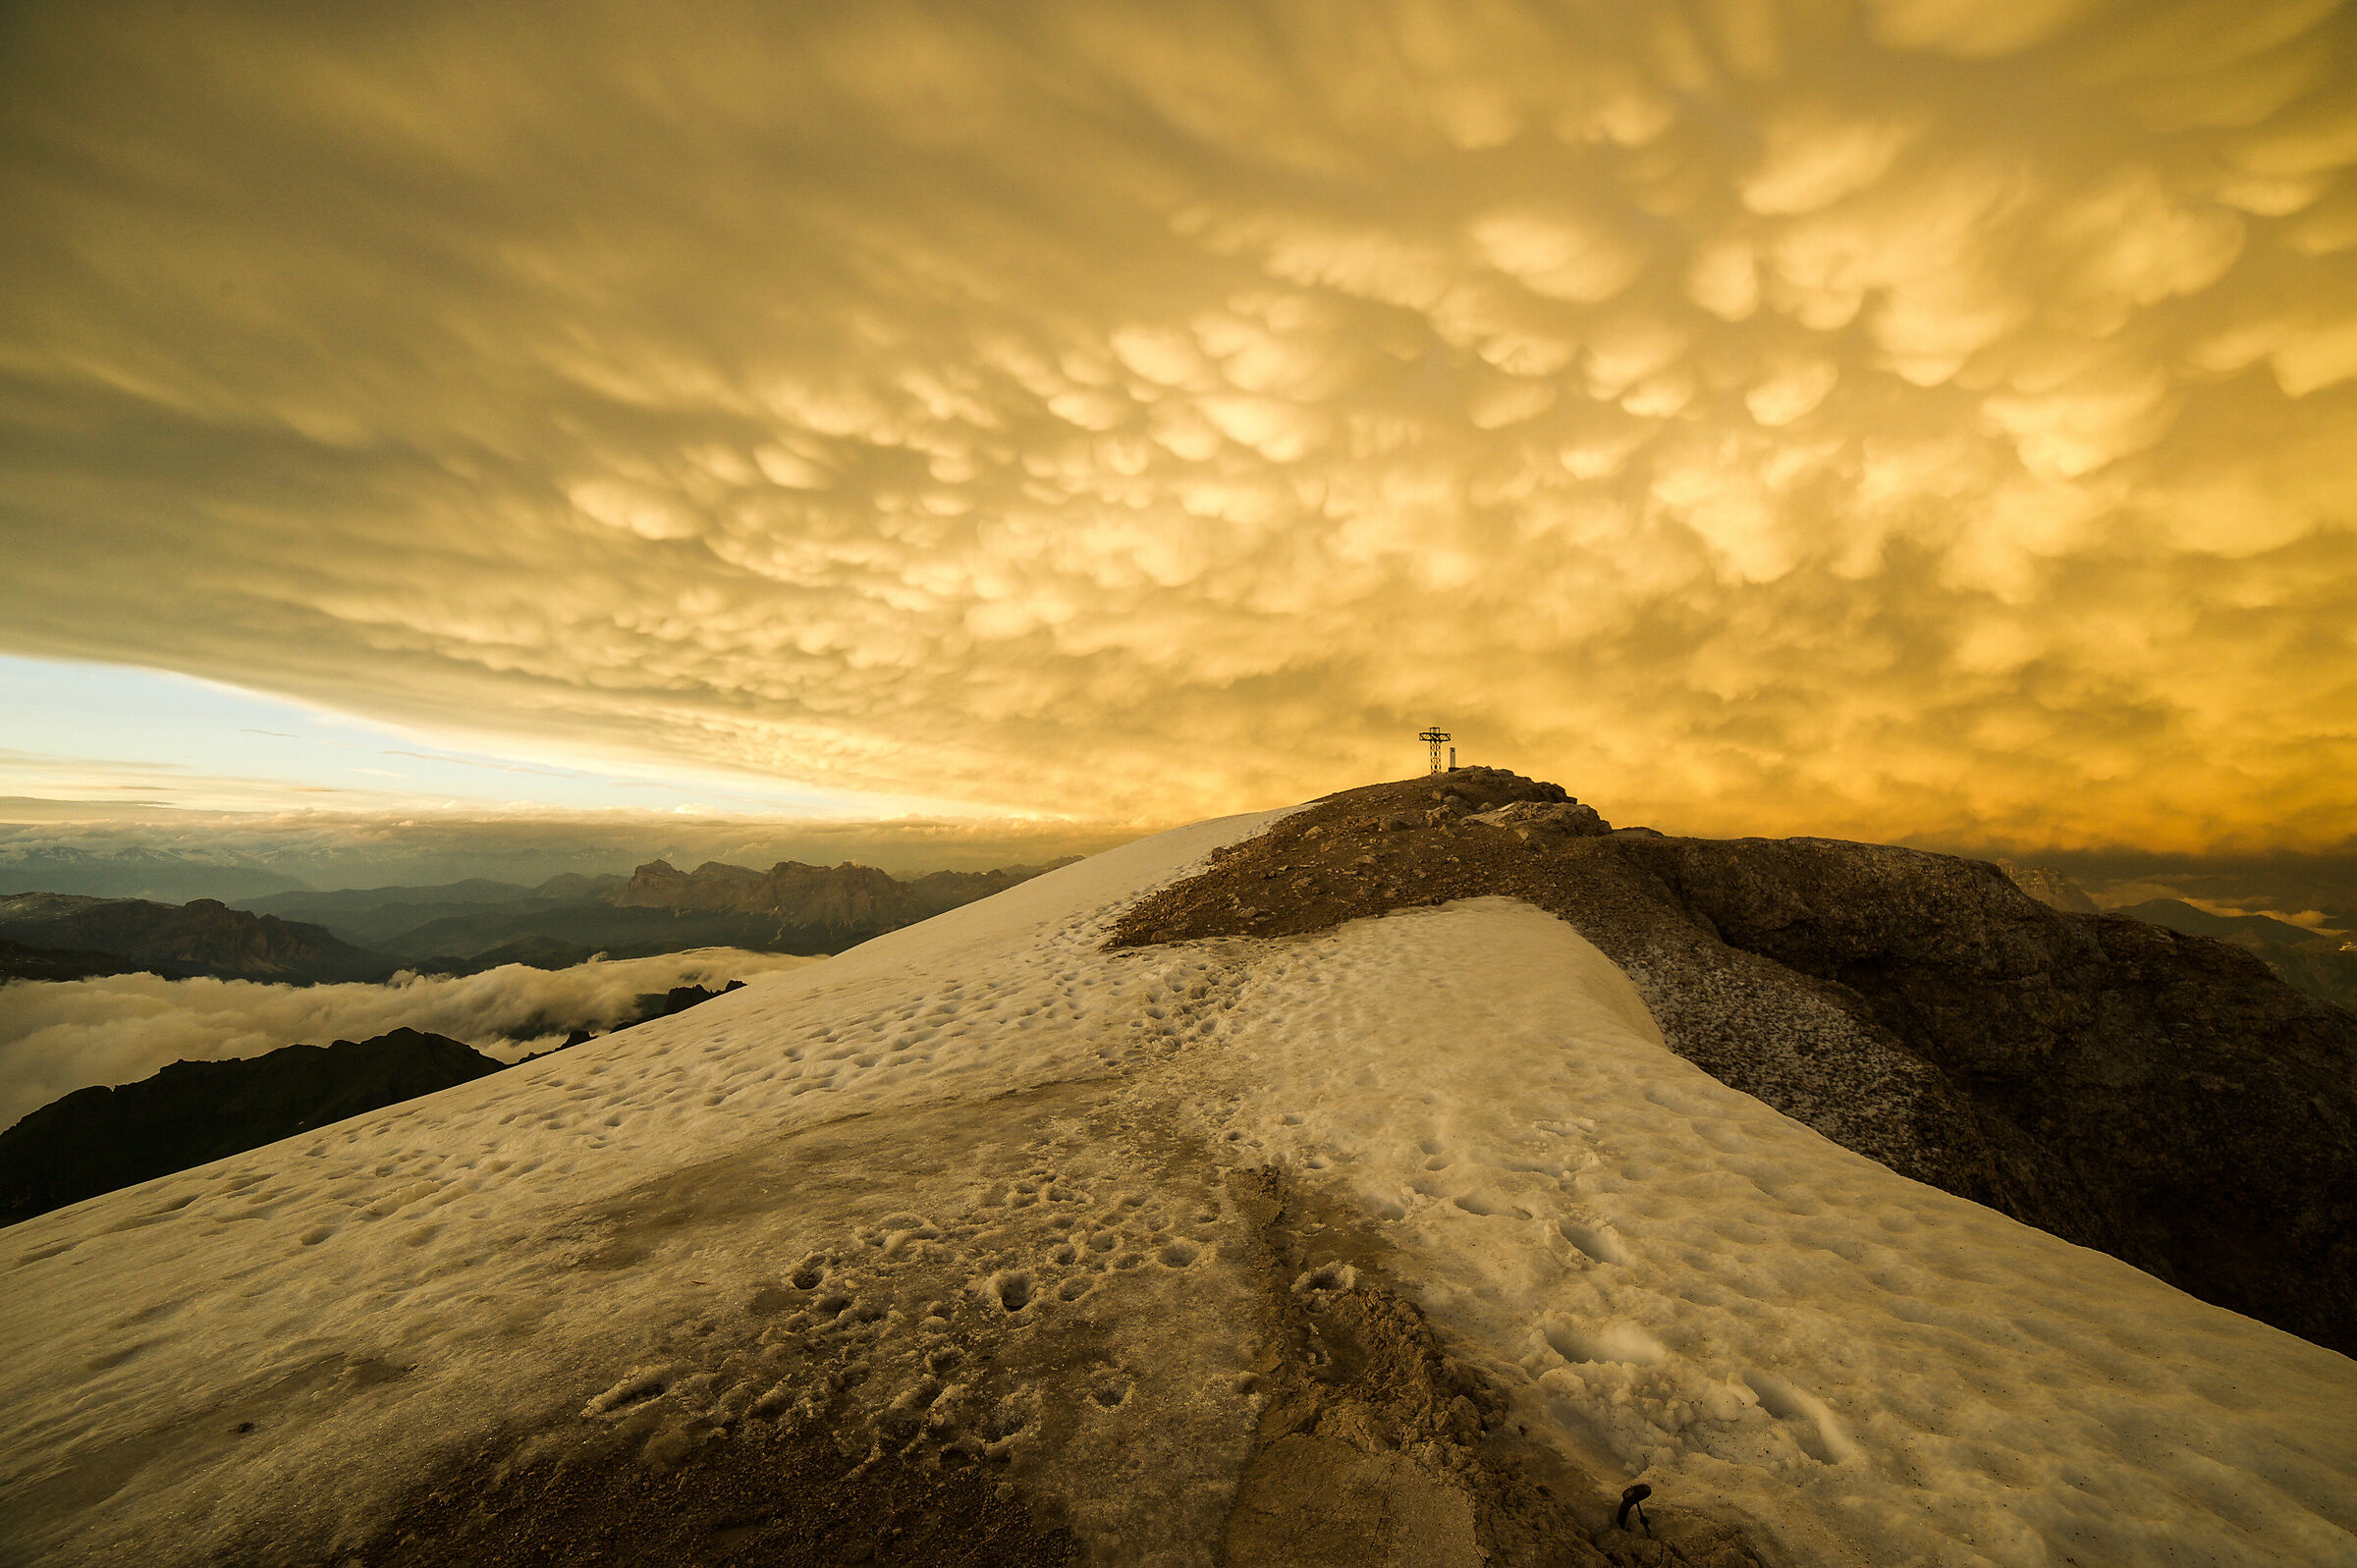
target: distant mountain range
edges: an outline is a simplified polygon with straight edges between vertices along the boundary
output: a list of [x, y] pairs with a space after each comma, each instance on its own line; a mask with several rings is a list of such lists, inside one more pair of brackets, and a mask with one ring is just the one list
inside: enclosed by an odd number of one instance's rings
[[2182, 933], [2222, 940], [2253, 952], [2292, 988], [2357, 1012], [2357, 954], [2338, 939], [2262, 915], [2222, 916], [2175, 899], [2156, 899], [2105, 911], [2110, 914], [2130, 916]]
[[479, 881], [434, 887], [281, 893], [245, 902], [255, 913], [314, 921], [343, 940], [439, 973], [511, 961], [558, 968], [602, 951], [617, 956], [641, 956], [714, 945], [794, 953], [828, 953], [1005, 890], [1067, 861], [974, 873], [939, 872], [903, 882], [876, 868], [847, 862], [829, 868], [787, 860], [763, 872], [714, 861], [686, 873], [661, 858], [639, 866], [630, 878], [564, 875], [534, 888]]
[[[2357, 954], [2341, 939], [2263, 915], [2219, 916], [2181, 899], [2162, 898], [2107, 909], [2104, 913], [2128, 916], [2180, 933], [2226, 941], [2255, 954], [2285, 983], [2310, 996], [2357, 1012]], [[2050, 907], [2079, 913], [2098, 912], [2096, 902], [2067, 875], [2054, 868], [2000, 860], [1997, 865], [2017, 888]]]
[[0, 956], [1, 974], [26, 978], [55, 978], [27, 972], [22, 966], [54, 967], [64, 958], [86, 960], [97, 954], [122, 965], [178, 979], [198, 976], [302, 983], [384, 979], [399, 967], [388, 959], [343, 942], [320, 927], [231, 909], [216, 900], [199, 899], [184, 904], [37, 892], [0, 897], [0, 936], [22, 950]]
[[383, 979], [402, 969], [459, 975], [516, 962], [553, 970], [599, 954], [630, 958], [720, 946], [778, 952], [828, 953], [999, 892], [1067, 862], [974, 873], [940, 872], [903, 882], [882, 871], [849, 862], [829, 868], [785, 861], [765, 872], [710, 861], [688, 874], [656, 859], [627, 878], [563, 875], [535, 888], [478, 879], [444, 885], [323, 892], [284, 889], [228, 904], [203, 897], [181, 904], [42, 891], [0, 899], [0, 978], [52, 979], [134, 968], [180, 978], [197, 976], [296, 983]]
[[171, 903], [206, 897], [231, 901], [305, 887], [302, 881], [236, 851], [181, 851], [139, 846], [101, 851], [55, 844], [0, 848], [0, 892], [37, 891], [110, 898], [132, 897]]

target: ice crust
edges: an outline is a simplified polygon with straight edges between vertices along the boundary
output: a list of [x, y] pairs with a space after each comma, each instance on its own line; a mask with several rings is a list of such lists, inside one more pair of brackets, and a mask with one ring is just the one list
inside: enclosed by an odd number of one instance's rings
[[[516, 1409], [562, 1396], [571, 1419], [595, 1420], [672, 1395], [683, 1373], [641, 1351], [685, 1319], [719, 1324], [756, 1289], [794, 1286], [728, 1181], [729, 1160], [825, 1129], [844, 1192], [879, 1261], [937, 1248], [954, 1194], [861, 1192], [891, 1168], [889, 1140], [1059, 1086], [1183, 1110], [1206, 1164], [1275, 1164], [1364, 1216], [1444, 1339], [1510, 1391], [1515, 1417], [1617, 1487], [1641, 1478], [1666, 1501], [1742, 1519], [1769, 1553], [1794, 1563], [2357, 1564], [2357, 1363], [2184, 1295], [2130, 1268], [1894, 1174], [1721, 1084], [1668, 1051], [1628, 979], [1561, 920], [1503, 898], [1413, 911], [1282, 943], [1237, 939], [1107, 953], [1098, 945], [1122, 909], [1280, 814], [1208, 822], [1124, 847], [684, 1013], [462, 1088], [35, 1218], [0, 1240], [0, 1527], [39, 1561], [170, 1560], [275, 1509], [349, 1533], [415, 1464]], [[1067, 1225], [1052, 1254], [976, 1269], [964, 1289], [1012, 1319], [1048, 1313], [1073, 1284], [1181, 1316], [1206, 1380], [1244, 1366], [1249, 1315], [1216, 1316], [1219, 1228]], [[1113, 1501], [1078, 1509], [1075, 1528], [1100, 1561], [1212, 1561], [1223, 1494], [1191, 1473], [1162, 1501], [1173, 1535], [1148, 1542]], [[1153, 1157], [1101, 1138], [1089, 1148], [1106, 1191], [1169, 1186], [1170, 1140]], [[311, 1414], [277, 1442], [238, 1446], [240, 1415], [303, 1397]], [[584, 1217], [621, 1213], [659, 1240], [623, 1246]], [[1109, 1423], [1147, 1407], [1123, 1384], [1098, 1400]], [[1202, 1443], [1233, 1448], [1243, 1429], [1207, 1415]], [[1015, 1434], [1036, 1418], [1017, 1398], [991, 1419]], [[1086, 1274], [1098, 1236], [1128, 1271]]]

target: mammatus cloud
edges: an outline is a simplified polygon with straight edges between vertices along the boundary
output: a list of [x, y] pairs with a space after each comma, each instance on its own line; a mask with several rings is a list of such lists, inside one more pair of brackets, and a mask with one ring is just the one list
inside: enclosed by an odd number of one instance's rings
[[0, 55], [2, 639], [14, 651], [148, 662], [393, 719], [630, 747], [839, 786], [1140, 819], [1196, 817], [1408, 771], [1422, 724], [1448, 723], [1469, 756], [1560, 779], [1617, 818], [1690, 830], [1937, 836], [1987, 842], [2318, 845], [2349, 832], [2357, 768], [2357, 21], [2330, 0], [1596, 4], [627, 6], [538, 25], [432, 5], [312, 16], [258, 6], [19, 8]]
[[634, 1017], [637, 996], [692, 984], [710, 987], [821, 960], [714, 947], [648, 958], [593, 962], [551, 972], [511, 965], [461, 978], [405, 977], [386, 985], [343, 984], [302, 987], [208, 979], [171, 980], [143, 973], [74, 982], [10, 984], [0, 1013], [0, 1129], [75, 1089], [141, 1080], [174, 1061], [247, 1058], [290, 1045], [367, 1039], [404, 1026], [460, 1039], [502, 1060], [557, 1046], [576, 1028], [608, 1029]]

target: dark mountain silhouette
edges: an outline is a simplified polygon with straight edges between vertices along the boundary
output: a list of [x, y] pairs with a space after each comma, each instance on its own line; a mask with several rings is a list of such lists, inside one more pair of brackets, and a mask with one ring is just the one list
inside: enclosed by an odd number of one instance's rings
[[2110, 911], [2190, 934], [2242, 943], [2256, 942], [2276, 945], [2304, 945], [2326, 940], [2314, 931], [2264, 915], [2220, 916], [2181, 900], [2161, 898], [2118, 907]]
[[[630, 1020], [607, 1032], [576, 1027], [562, 1045], [521, 1057], [519, 1063], [533, 1060], [610, 1033], [670, 1016], [743, 988], [744, 982], [733, 979], [717, 989], [691, 985], [675, 987], [666, 992], [638, 994], [634, 1013]], [[532, 1039], [555, 1031], [561, 1021], [536, 1018], [528, 1021], [515, 1032], [515, 1038]]]
[[435, 918], [530, 900], [537, 896], [533, 888], [479, 878], [434, 886], [289, 892], [232, 902], [234, 907], [320, 925], [344, 941], [365, 946]]
[[499, 1071], [503, 1064], [450, 1038], [405, 1028], [362, 1042], [339, 1041], [326, 1048], [297, 1044], [247, 1060], [176, 1062], [137, 1084], [79, 1090], [30, 1113], [0, 1136], [0, 1225], [93, 1196], [228, 1156]]
[[322, 928], [231, 908], [213, 899], [198, 899], [181, 905], [47, 893], [28, 893], [0, 898], [0, 937], [34, 947], [103, 954], [174, 979], [194, 976], [301, 983], [385, 979], [396, 966], [388, 959], [340, 941]]
[[466, 957], [449, 955], [413, 961], [406, 965], [418, 973], [439, 976], [461, 976], [512, 964], [552, 971], [590, 961], [601, 952], [616, 958], [649, 955], [612, 947], [563, 942], [537, 934], [515, 938]]
[[712, 946], [805, 954], [829, 953], [1004, 890], [1056, 866], [933, 873], [904, 883], [877, 869], [849, 863], [829, 868], [783, 862], [765, 873], [714, 862], [687, 875], [657, 859], [630, 878], [562, 875], [536, 888], [480, 880], [429, 887], [284, 892], [254, 899], [244, 909], [200, 899], [185, 906], [48, 893], [0, 897], [0, 938], [54, 952], [46, 957], [0, 955], [0, 976], [55, 978], [90, 957], [119, 960], [117, 968], [148, 970], [176, 978], [199, 975], [298, 983], [383, 979], [399, 969], [458, 976], [516, 962], [555, 970], [596, 956], [642, 957]]
[[2357, 1351], [2357, 1016], [2290, 988], [2244, 948], [2115, 913], [2069, 913], [2034, 900], [1990, 864], [1909, 849], [1817, 838], [1704, 840], [1610, 827], [1556, 786], [1483, 768], [1332, 795], [1216, 857], [1209, 872], [1139, 901], [1116, 928], [1115, 946], [1217, 936], [1304, 934], [1393, 908], [1493, 894], [1519, 897], [1562, 917], [1631, 976], [1672, 1049], [1726, 1082], [1893, 1169], [2131, 1263], [2193, 1294], [2344, 1352]]
[[141, 971], [138, 964], [102, 953], [30, 946], [0, 938], [0, 980], [69, 981]]
[[[110, 1190], [198, 1164], [502, 1070], [505, 1064], [446, 1036], [403, 1028], [363, 1042], [339, 1041], [327, 1048], [294, 1044], [251, 1059], [175, 1063], [137, 1084], [79, 1090], [33, 1111], [0, 1136], [0, 1226]], [[743, 988], [734, 979], [721, 987], [683, 986], [638, 996], [635, 1016], [624, 1027], [668, 1017]], [[576, 1031], [558, 1051], [595, 1037], [589, 1031]]]
[[564, 873], [551, 878], [532, 890], [532, 896], [545, 900], [563, 901], [599, 900], [607, 899], [627, 884], [627, 878], [612, 874], [593, 876], [576, 873]]
[[[766, 872], [710, 861], [688, 874], [660, 859], [641, 865], [630, 879], [555, 878], [524, 900], [443, 911], [405, 929], [375, 938], [374, 946], [434, 972], [462, 972], [467, 965], [486, 967], [501, 952], [535, 954], [507, 959], [549, 967], [563, 953], [639, 956], [713, 946], [808, 954], [833, 952], [1005, 890], [1067, 861], [1040, 867], [1009, 867], [980, 873], [939, 872], [903, 882], [876, 868], [848, 863], [829, 868], [783, 861]], [[593, 896], [557, 897], [587, 886]]]

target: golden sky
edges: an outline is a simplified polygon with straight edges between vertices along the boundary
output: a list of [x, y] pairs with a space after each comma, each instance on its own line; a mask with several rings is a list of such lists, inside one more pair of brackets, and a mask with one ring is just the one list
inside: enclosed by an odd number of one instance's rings
[[1617, 819], [1681, 829], [2043, 844], [2323, 846], [2357, 823], [2357, 19], [2333, 0], [1604, 0], [1600, 3], [1073, 3], [223, 6], [78, 0], [0, 13], [0, 653], [165, 669], [395, 725], [875, 794], [1129, 821], [1185, 820], [1415, 771], [1424, 724], [1452, 728], [1466, 757], [1559, 780]]

